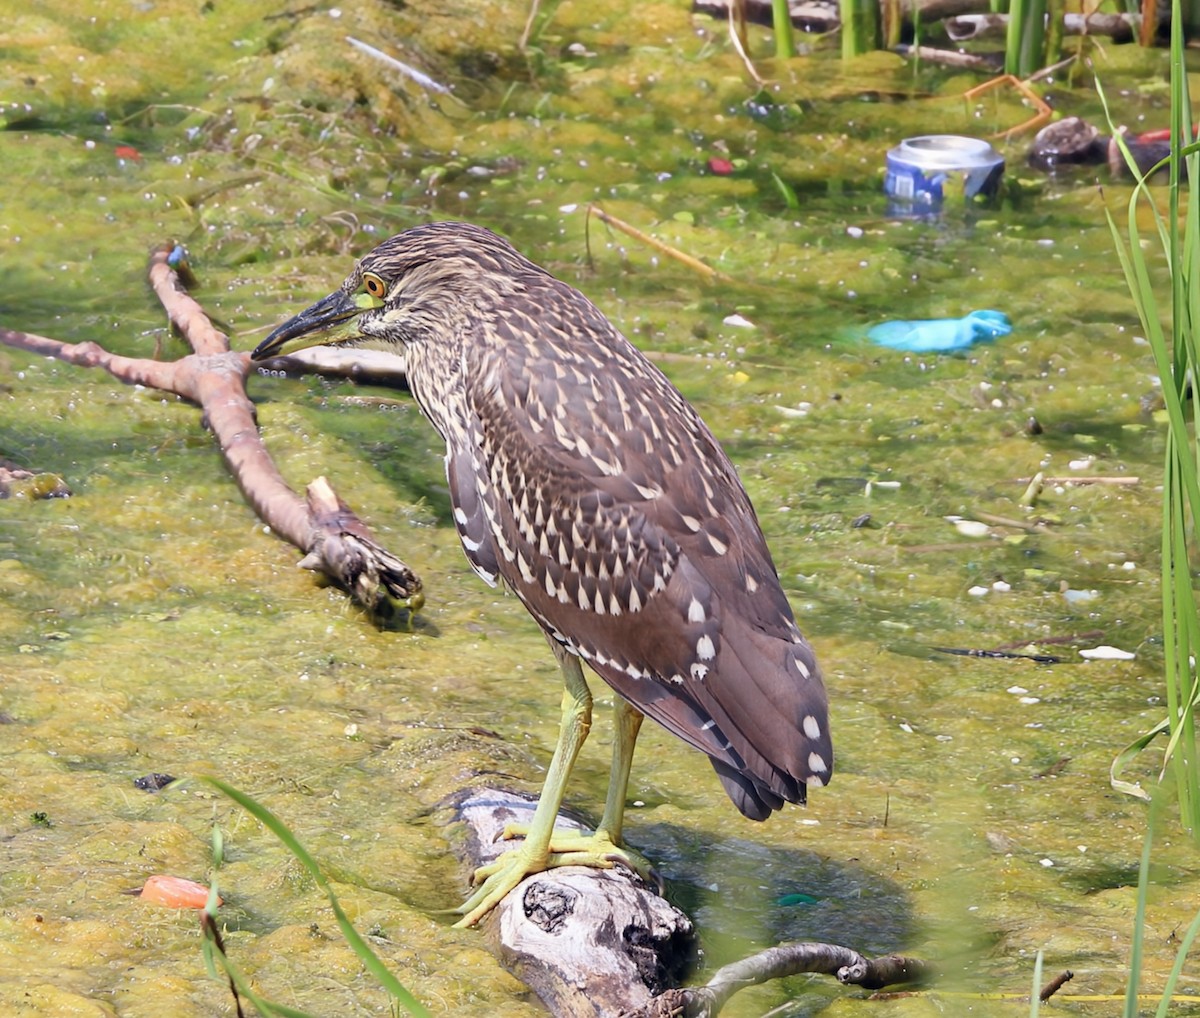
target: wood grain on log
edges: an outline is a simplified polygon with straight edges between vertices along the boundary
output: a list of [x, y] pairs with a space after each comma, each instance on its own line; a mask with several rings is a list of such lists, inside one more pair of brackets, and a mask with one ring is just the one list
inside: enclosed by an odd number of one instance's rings
[[[604, 870], [581, 867], [561, 867], [528, 877], [482, 922], [485, 933], [501, 963], [534, 990], [553, 1015], [568, 1018], [611, 1018], [647, 1006], [655, 996], [680, 983], [697, 959], [697, 940], [691, 920], [633, 873], [623, 868]], [[452, 820], [464, 824], [468, 835], [455, 846], [460, 859], [471, 872], [514, 845], [501, 839], [506, 824], [528, 822], [537, 800], [526, 795], [489, 788], [473, 790], [455, 798]], [[588, 830], [584, 825], [561, 813], [556, 826], [560, 829]]]

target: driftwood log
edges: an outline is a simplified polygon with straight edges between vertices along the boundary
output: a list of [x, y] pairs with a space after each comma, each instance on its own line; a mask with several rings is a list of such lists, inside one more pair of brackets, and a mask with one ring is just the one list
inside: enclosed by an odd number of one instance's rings
[[[691, 920], [633, 873], [623, 868], [599, 870], [582, 867], [562, 867], [527, 878], [482, 921], [482, 928], [500, 962], [535, 991], [553, 1015], [568, 1018], [614, 1018], [629, 1011], [649, 1006], [653, 998], [677, 986], [698, 961], [697, 939]], [[464, 825], [466, 836], [456, 840], [456, 853], [468, 872], [493, 860], [514, 842], [499, 840], [506, 824], [530, 821], [537, 799], [517, 793], [488, 788], [463, 793], [451, 805], [451, 821]], [[588, 829], [573, 818], [562, 813], [555, 825], [561, 829]]]
[[[1002, 36], [1007, 29], [1008, 15], [992, 13], [988, 0], [901, 0], [900, 8], [906, 21], [929, 25], [942, 20], [952, 41]], [[1107, 37], [1118, 43], [1132, 41], [1140, 28], [1140, 16], [1126, 13], [1096, 13], [1090, 14], [1066, 13], [1063, 18], [1064, 32], [1069, 35], [1090, 35]], [[789, 15], [793, 26], [803, 32], [821, 34], [837, 30], [841, 23], [838, 4], [816, 0], [789, 0]], [[769, 27], [773, 24], [772, 0], [745, 0], [745, 16], [747, 21]], [[730, 0], [693, 0], [693, 11], [723, 20], [728, 19]]]
[[[1119, 43], [1133, 41], [1140, 25], [1140, 16], [1125, 13], [1096, 13], [1089, 15], [1066, 13], [1063, 17], [1063, 30], [1065, 35], [1082, 35], [1105, 36]], [[980, 13], [951, 17], [944, 20], [947, 35], [953, 42], [987, 38], [1000, 39], [1007, 33], [1009, 18], [1008, 14]]]
[[[928, 24], [950, 17], [967, 14], [985, 13], [990, 11], [989, 0], [901, 0], [900, 6], [905, 18], [911, 20], [914, 14], [922, 24]], [[789, 0], [789, 13], [793, 26], [802, 31], [816, 33], [831, 31], [841, 26], [837, 3], [821, 3], [816, 0]], [[773, 23], [772, 0], [745, 0], [745, 16], [747, 21], [770, 27]], [[730, 0], [693, 0], [693, 11], [723, 20], [728, 19]]]
[[[817, 942], [779, 945], [716, 970], [704, 985], [682, 988], [680, 984], [697, 966], [700, 955], [697, 935], [689, 918], [633, 873], [620, 867], [609, 870], [563, 867], [528, 877], [482, 921], [482, 928], [501, 963], [536, 992], [554, 1018], [714, 1018], [737, 991], [769, 980], [805, 972], [828, 974], [844, 984], [872, 990], [898, 984], [919, 986], [932, 980], [932, 967], [919, 960], [892, 954], [872, 960], [847, 947]], [[485, 787], [461, 793], [450, 802], [450, 822], [465, 830], [465, 837], [455, 839], [455, 852], [468, 874], [514, 844], [500, 839], [506, 824], [528, 822], [537, 803], [532, 796]], [[566, 814], [559, 814], [557, 828], [587, 830], [586, 826]]]

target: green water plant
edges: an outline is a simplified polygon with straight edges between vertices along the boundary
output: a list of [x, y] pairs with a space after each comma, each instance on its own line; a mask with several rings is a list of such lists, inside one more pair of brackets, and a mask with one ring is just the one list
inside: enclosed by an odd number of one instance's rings
[[[1198, 395], [1194, 381], [1200, 354], [1200, 147], [1193, 139], [1180, 0], [1174, 0], [1170, 49], [1171, 148], [1169, 157], [1145, 175], [1139, 173], [1121, 131], [1112, 129], [1136, 183], [1128, 205], [1126, 232], [1121, 232], [1111, 211], [1107, 213], [1115, 244], [1160, 380], [1167, 425], [1162, 504], [1161, 591], [1166, 718], [1119, 753], [1112, 767], [1113, 786], [1148, 799], [1148, 794], [1121, 776], [1126, 764], [1162, 735], [1167, 737], [1163, 771], [1169, 771], [1177, 792], [1181, 821], [1194, 838], [1200, 838], [1200, 760], [1196, 744], [1195, 711], [1200, 696], [1196, 659], [1200, 652], [1200, 625], [1189, 538], [1200, 520], [1200, 487], [1197, 467], [1200, 451], [1188, 417], [1194, 421]], [[1167, 302], [1161, 301], [1150, 264], [1151, 245], [1142, 237], [1138, 212], [1148, 206], [1167, 269]], [[1165, 214], [1146, 181], [1164, 168], [1168, 174]]]
[[[393, 999], [395, 1005], [416, 1018], [429, 1018], [429, 1012], [395, 976], [356, 930], [344, 912], [333, 890], [315, 860], [286, 825], [265, 806], [246, 793], [216, 778], [203, 776], [203, 781], [236, 803], [273, 833], [289, 852], [304, 868], [327, 898], [341, 932], [364, 966]], [[247, 979], [226, 956], [215, 922], [216, 906], [216, 884], [214, 880], [205, 914], [204, 958], [210, 973], [216, 976], [218, 967], [223, 971], [238, 995], [251, 1002], [261, 1015], [285, 1018], [310, 1018], [305, 1013], [263, 998], [254, 993]], [[217, 831], [214, 835], [214, 857], [219, 860], [224, 851]]]
[[789, 8], [788, 0], [772, 0], [772, 12], [773, 28], [777, 59], [784, 60], [791, 58], [795, 53], [795, 46], [793, 30]]
[[[1153, 856], [1153, 835], [1158, 823], [1162, 796], [1155, 795], [1151, 804], [1140, 862], [1133, 935], [1131, 940], [1130, 971], [1122, 1014], [1124, 1018], [1138, 1018], [1138, 1003], [1144, 998], [1139, 994], [1141, 962], [1143, 953], [1146, 927], [1145, 917], [1148, 898], [1150, 872]], [[1196, 913], [1180, 941], [1175, 960], [1164, 984], [1155, 1013], [1155, 1018], [1167, 1018], [1186, 961], [1200, 929], [1200, 912]]]
[[1046, 64], [1046, 23], [1047, 5], [1046, 0], [1011, 0], [1007, 30], [1005, 57], [1005, 73], [1024, 78], [1032, 74]]
[[842, 58], [847, 59], [864, 54], [880, 47], [879, 28], [879, 0], [840, 0], [839, 7], [842, 41]]
[[[1145, 174], [1139, 172], [1123, 134], [1109, 122], [1136, 184], [1128, 204], [1127, 228], [1123, 234], [1110, 210], [1106, 212], [1115, 247], [1155, 361], [1167, 420], [1162, 505], [1161, 558], [1161, 595], [1166, 717], [1119, 753], [1112, 766], [1113, 786], [1151, 801], [1141, 862], [1124, 1017], [1136, 1018], [1153, 834], [1162, 793], [1152, 795], [1121, 776], [1125, 766], [1159, 737], [1167, 737], [1162, 773], [1175, 786], [1181, 822], [1195, 839], [1200, 839], [1200, 759], [1196, 749], [1195, 712], [1200, 695], [1196, 659], [1200, 651], [1200, 628], [1190, 542], [1200, 516], [1200, 485], [1196, 482], [1200, 450], [1188, 416], [1194, 424], [1197, 409], [1196, 370], [1200, 360], [1200, 153], [1193, 134], [1187, 70], [1184, 60], [1185, 31], [1182, 0], [1173, 0], [1170, 51], [1171, 140], [1169, 157]], [[1160, 251], [1166, 262], [1168, 302], [1161, 302], [1150, 262], [1151, 243], [1144, 243], [1138, 220], [1143, 206], [1149, 207]], [[1164, 986], [1155, 1016], [1166, 1017], [1187, 954], [1200, 929], [1199, 913], [1182, 939], [1174, 966]], [[1147, 185], [1149, 178], [1165, 169], [1168, 175], [1165, 214]]]

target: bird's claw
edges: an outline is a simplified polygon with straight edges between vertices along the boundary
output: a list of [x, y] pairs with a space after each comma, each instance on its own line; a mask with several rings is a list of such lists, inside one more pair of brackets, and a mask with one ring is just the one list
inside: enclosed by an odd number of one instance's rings
[[[504, 853], [491, 862], [477, 868], [473, 873], [472, 882], [477, 888], [467, 901], [453, 911], [463, 917], [454, 926], [461, 928], [472, 926], [498, 904], [527, 877], [549, 869], [565, 866], [580, 866], [607, 869], [618, 865], [636, 874], [662, 893], [662, 882], [648, 862], [638, 854], [615, 844], [606, 832], [556, 831], [552, 835], [545, 853], [535, 853], [528, 848], [528, 842]], [[526, 832], [522, 825], [508, 825], [496, 840], [523, 836]]]

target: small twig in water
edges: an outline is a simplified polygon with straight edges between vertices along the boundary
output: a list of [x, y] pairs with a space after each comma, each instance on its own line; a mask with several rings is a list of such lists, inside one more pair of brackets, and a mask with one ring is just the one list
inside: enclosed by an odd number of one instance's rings
[[519, 40], [518, 47], [522, 53], [526, 50], [535, 20], [537, 16], [540, 5], [540, 0], [532, 0], [526, 22]]
[[1039, 471], [1030, 481], [1025, 491], [1018, 502], [1022, 506], [1032, 508], [1036, 502], [1044, 487], [1045, 479], [1043, 474]]
[[932, 978], [933, 968], [926, 962], [897, 955], [868, 959], [857, 952], [841, 946], [821, 943], [799, 943], [774, 947], [719, 969], [704, 987], [669, 990], [654, 998], [647, 1007], [627, 1014], [623, 1018], [666, 1018], [670, 1016], [686, 1015], [690, 1018], [714, 1018], [731, 996], [739, 990], [771, 980], [805, 972], [833, 975], [841, 983], [873, 990], [894, 984], [927, 982]]
[[[742, 60], [749, 74], [760, 90], [765, 87], [766, 82], [758, 73], [749, 57], [743, 44], [744, 25], [739, 26], [735, 20], [735, 9], [739, 6], [735, 3], [730, 3], [728, 17], [729, 33], [734, 49]], [[739, 27], [743, 26], [743, 31], [739, 31]]]
[[1031, 640], [1015, 641], [998, 645], [993, 649], [1002, 651], [1017, 649], [1033, 644], [1040, 645], [1057, 645], [1092, 642], [1103, 639], [1105, 634], [1103, 630], [1093, 630], [1080, 633], [1055, 636], [1046, 636]]
[[452, 94], [451, 89], [439, 83], [423, 72], [395, 58], [368, 44], [350, 36], [346, 36], [346, 41], [362, 52], [386, 64], [409, 78], [424, 89], [442, 94]]
[[698, 259], [679, 250], [641, 231], [629, 224], [605, 212], [599, 207], [593, 204], [588, 206], [588, 217], [595, 216], [606, 224], [651, 247], [665, 255], [682, 263], [712, 281], [718, 280], [732, 283], [731, 278], [707, 265]]
[[1033, 523], [989, 513], [978, 511], [974, 514], [978, 520], [993, 525], [1019, 529], [1036, 532], [1046, 530], [1045, 526], [1040, 523]]
[[[1042, 480], [1044, 485], [1072, 485], [1095, 484], [1122, 486], [1132, 486], [1140, 483], [1140, 477], [1134, 476], [1063, 476], [1061, 477], [1043, 477]], [[1031, 482], [1031, 478], [1022, 477], [1016, 479], [1017, 483], [1027, 484]]]
[[1074, 974], [1071, 970], [1066, 970], [1043, 987], [1039, 994], [1039, 1001], [1044, 1002], [1052, 996], [1067, 982], [1071, 980]]
[[951, 655], [995, 659], [1016, 659], [1029, 660], [1035, 663], [1044, 664], [1054, 664], [1061, 663], [1062, 658], [1050, 655], [1019, 653], [1011, 651], [972, 648], [930, 647], [937, 652]]

